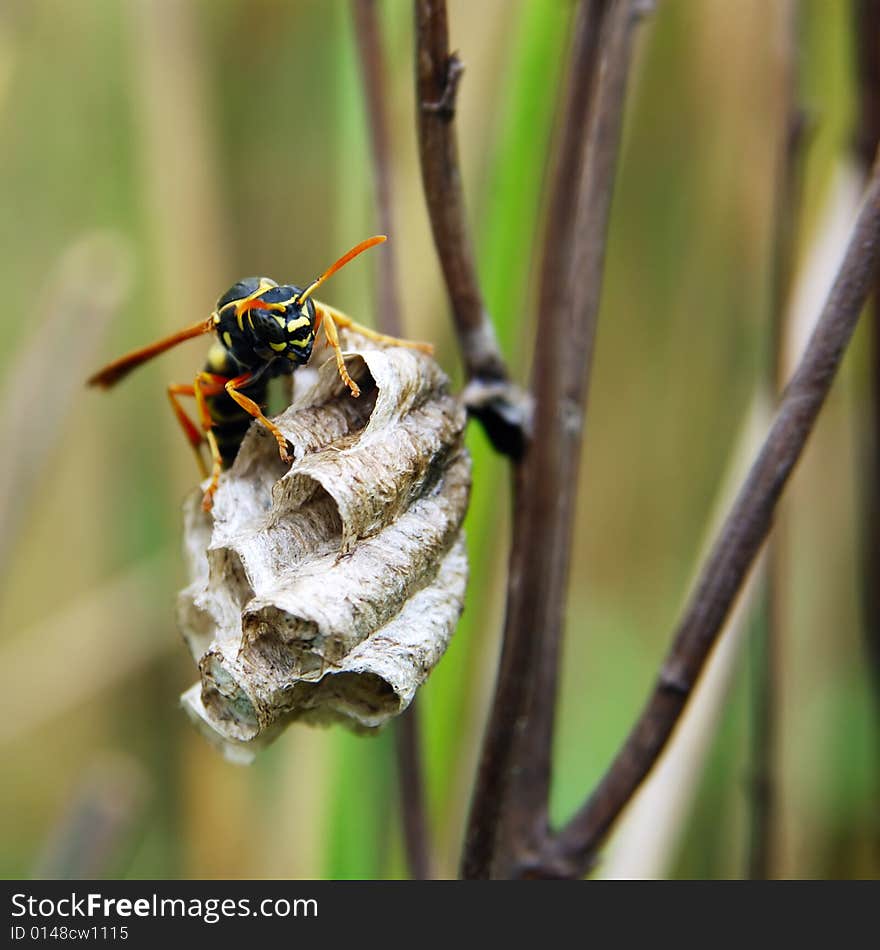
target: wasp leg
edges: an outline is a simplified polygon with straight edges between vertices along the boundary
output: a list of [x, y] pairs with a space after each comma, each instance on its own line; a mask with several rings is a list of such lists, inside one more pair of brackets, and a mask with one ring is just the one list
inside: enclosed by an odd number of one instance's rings
[[266, 418], [258, 404], [238, 390], [237, 386], [243, 386], [253, 379], [253, 373], [247, 373], [225, 382], [225, 389], [229, 396], [250, 415], [264, 426], [274, 437], [278, 444], [282, 461], [289, 464], [293, 459], [288, 450], [288, 444], [284, 435], [276, 425]]
[[316, 307], [316, 322], [315, 333], [322, 325], [328, 342], [334, 350], [338, 372], [344, 383], [350, 390], [353, 397], [360, 397], [360, 389], [350, 376], [347, 370], [342, 352], [334, 319], [328, 310]]
[[316, 301], [316, 312], [333, 321], [337, 327], [347, 328], [358, 334], [373, 340], [391, 345], [401, 346], [418, 350], [432, 356], [435, 349], [432, 344], [408, 340], [385, 335], [357, 323], [343, 313], [323, 303], [319, 304]]
[[178, 400], [178, 396], [195, 397], [195, 387], [191, 385], [171, 384], [167, 388], [168, 397], [173, 411], [188, 441], [193, 449], [202, 479], [207, 477], [208, 473], [201, 450], [201, 445], [204, 440], [204, 435], [199, 430], [186, 413]]
[[206, 372], [201, 372], [196, 376], [193, 388], [201, 423], [210, 451], [212, 459], [211, 480], [203, 496], [202, 509], [209, 512], [213, 506], [213, 498], [219, 483], [219, 479], [222, 469], [222, 458], [213, 429], [213, 422], [206, 401], [207, 397], [220, 393], [228, 381], [226, 377]]

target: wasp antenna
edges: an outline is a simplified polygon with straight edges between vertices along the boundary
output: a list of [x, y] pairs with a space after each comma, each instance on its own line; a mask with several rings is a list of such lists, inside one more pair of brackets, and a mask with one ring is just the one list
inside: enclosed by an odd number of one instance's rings
[[387, 235], [376, 235], [361, 242], [351, 249], [341, 257], [296, 298], [296, 303], [300, 304], [313, 294], [316, 289], [331, 276], [360, 254], [370, 248], [386, 241]]
[[123, 356], [103, 368], [88, 379], [87, 385], [108, 388], [114, 385], [140, 365], [180, 343], [213, 330], [215, 326], [215, 316], [212, 312], [210, 317], [161, 340]]

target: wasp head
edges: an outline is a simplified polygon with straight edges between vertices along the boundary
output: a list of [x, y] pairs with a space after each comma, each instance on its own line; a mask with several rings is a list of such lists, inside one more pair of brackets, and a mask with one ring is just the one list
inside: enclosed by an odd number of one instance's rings
[[244, 369], [252, 370], [264, 365], [274, 363], [280, 372], [289, 371], [309, 360], [314, 340], [315, 308], [311, 299], [300, 300], [302, 290], [292, 285], [279, 286], [267, 277], [251, 277], [238, 282], [218, 299], [215, 314], [215, 324], [219, 339], [230, 354]]

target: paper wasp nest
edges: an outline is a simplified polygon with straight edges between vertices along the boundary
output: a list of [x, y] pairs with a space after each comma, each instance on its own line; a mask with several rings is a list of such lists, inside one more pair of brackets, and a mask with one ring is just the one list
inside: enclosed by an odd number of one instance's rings
[[432, 358], [402, 347], [382, 348], [350, 335], [347, 366], [363, 393], [352, 399], [329, 359], [303, 388], [300, 378], [292, 405], [275, 420], [292, 446], [295, 460], [289, 470], [280, 460], [275, 440], [259, 425], [252, 426], [231, 469], [223, 475], [211, 514], [202, 512], [199, 491], [185, 505], [185, 539], [191, 583], [179, 596], [179, 622], [202, 678], [181, 699], [192, 720], [233, 759], [250, 761], [255, 747], [271, 739], [291, 721], [342, 722], [359, 729], [374, 729], [404, 710], [444, 652], [462, 609], [467, 573], [462, 526], [470, 488], [470, 461], [463, 444], [465, 410], [448, 392], [448, 380]]

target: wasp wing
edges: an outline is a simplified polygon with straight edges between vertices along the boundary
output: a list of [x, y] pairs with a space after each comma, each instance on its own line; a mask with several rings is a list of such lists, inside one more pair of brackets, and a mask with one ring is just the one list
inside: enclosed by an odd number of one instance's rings
[[107, 365], [88, 379], [87, 385], [107, 388], [113, 386], [137, 367], [182, 342], [212, 331], [215, 325], [213, 313], [209, 318], [147, 346], [127, 354]]

